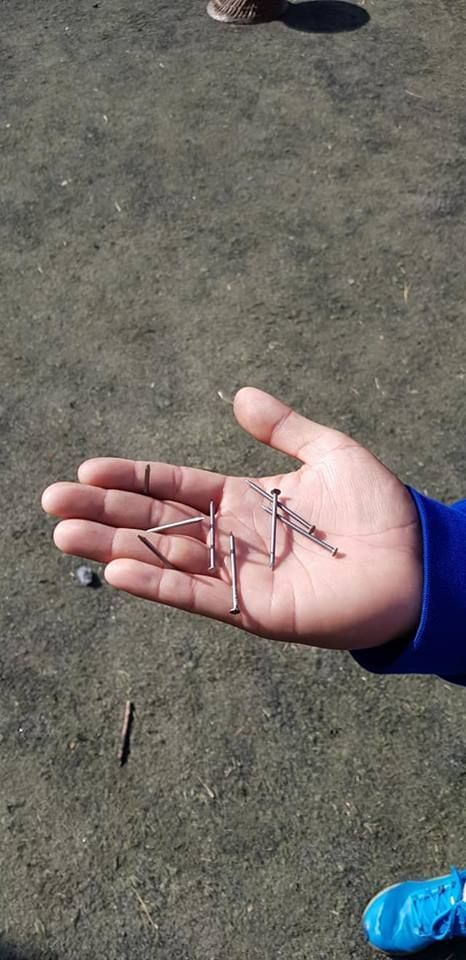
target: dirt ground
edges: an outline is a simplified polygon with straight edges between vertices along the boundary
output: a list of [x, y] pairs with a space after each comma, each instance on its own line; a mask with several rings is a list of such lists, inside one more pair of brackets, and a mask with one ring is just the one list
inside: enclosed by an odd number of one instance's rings
[[[346, 655], [276, 645], [100, 588], [78, 588], [73, 575], [80, 561], [60, 556], [51, 545], [52, 524], [40, 512], [40, 491], [51, 480], [73, 476], [83, 457], [107, 454], [164, 459], [259, 476], [281, 460], [243, 435], [215, 393], [248, 383], [266, 387], [304, 412], [358, 436], [408, 482], [446, 501], [465, 495], [464, 399], [466, 370], [465, 304], [466, 118], [464, 90], [465, 7], [460, 0], [367, 0], [363, 8], [310, 2], [288, 22], [236, 30], [208, 21], [202, 4], [157, 0], [6, 0], [2, 7], [1, 190], [2, 345], [0, 354], [3, 534], [0, 676], [1, 960], [369, 960], [358, 926], [365, 902], [382, 886], [410, 875], [436, 874], [466, 862], [464, 692], [435, 678], [377, 678], [365, 673]], [[132, 754], [121, 771], [114, 759], [125, 698], [136, 706]], [[430, 956], [464, 958], [465, 951], [448, 944]]]

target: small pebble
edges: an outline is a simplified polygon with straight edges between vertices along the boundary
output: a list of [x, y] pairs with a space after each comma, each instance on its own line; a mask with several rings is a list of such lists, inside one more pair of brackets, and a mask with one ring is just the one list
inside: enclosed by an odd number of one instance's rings
[[75, 573], [76, 581], [82, 586], [92, 586], [94, 582], [94, 573], [92, 569], [87, 566], [83, 565], [78, 567]]

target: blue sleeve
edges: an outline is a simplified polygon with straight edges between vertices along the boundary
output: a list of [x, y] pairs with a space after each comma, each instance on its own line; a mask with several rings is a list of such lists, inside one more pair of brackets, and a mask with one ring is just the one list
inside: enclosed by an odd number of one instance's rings
[[466, 685], [466, 499], [448, 507], [431, 499], [408, 487], [413, 498], [420, 518], [423, 550], [423, 589], [421, 615], [417, 631], [413, 636], [398, 639], [381, 646], [353, 652], [353, 656], [361, 666], [375, 673], [403, 673], [434, 674], [453, 682]]

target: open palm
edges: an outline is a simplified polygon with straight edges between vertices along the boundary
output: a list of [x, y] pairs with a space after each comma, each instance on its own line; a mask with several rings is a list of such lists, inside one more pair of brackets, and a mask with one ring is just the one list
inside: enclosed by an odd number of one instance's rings
[[[107, 564], [105, 577], [110, 584], [136, 595], [230, 623], [268, 638], [340, 648], [359, 648], [377, 645], [415, 629], [419, 615], [421, 586], [420, 536], [416, 509], [408, 491], [394, 475], [370, 453], [345, 435], [307, 420], [266, 393], [246, 387], [236, 395], [234, 409], [239, 423], [259, 440], [302, 461], [302, 467], [289, 473], [258, 480], [266, 491], [279, 486], [282, 501], [316, 525], [316, 532], [338, 546], [336, 558], [279, 522], [276, 567], [272, 571], [268, 562], [271, 519], [263, 508], [265, 501], [240, 478], [159, 463], [151, 463], [150, 497], [143, 494], [146, 463], [109, 458], [88, 460], [79, 468], [79, 483], [54, 483], [43, 495], [44, 510], [63, 519], [55, 531], [55, 543], [61, 550]], [[158, 558], [137, 537], [149, 527], [202, 514], [206, 521], [170, 533], [147, 535], [166, 562]], [[232, 615], [229, 559], [229, 531], [236, 535], [240, 615]], [[217, 569], [207, 572], [208, 513], [211, 499], [217, 508]]]

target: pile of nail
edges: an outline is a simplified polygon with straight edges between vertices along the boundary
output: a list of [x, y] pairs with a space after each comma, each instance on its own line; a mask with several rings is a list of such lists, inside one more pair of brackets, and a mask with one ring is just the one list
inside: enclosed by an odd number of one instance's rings
[[[335, 556], [338, 548], [315, 535], [315, 526], [282, 502], [279, 498], [281, 491], [275, 488], [268, 492], [252, 480], [246, 480], [247, 485], [267, 501], [262, 505], [265, 512], [271, 516], [271, 525], [269, 559], [270, 568], [274, 569], [276, 561], [276, 540], [278, 522], [316, 544]], [[229, 536], [230, 556], [230, 568], [232, 599], [230, 614], [239, 614], [240, 610], [237, 579], [237, 565], [235, 536], [231, 532]], [[208, 557], [208, 571], [214, 571], [217, 565], [216, 550], [216, 513], [214, 501], [210, 501], [209, 512]], [[202, 522], [205, 518], [201, 515], [147, 529], [146, 533], [161, 533]], [[140, 540], [167, 566], [167, 560], [146, 537], [138, 535]], [[149, 465], [145, 472], [144, 493], [149, 494], [150, 469]]]

